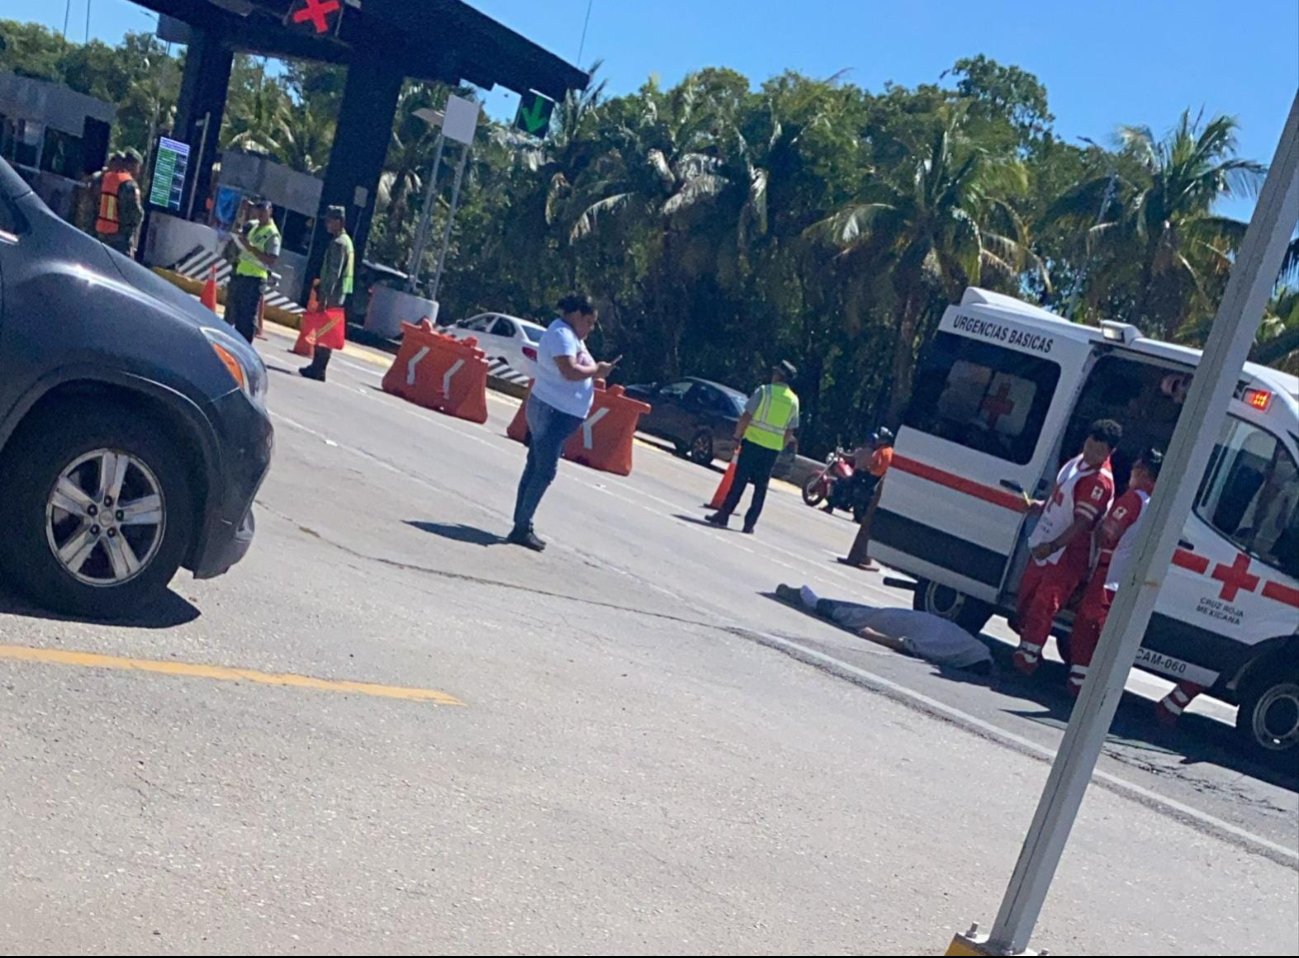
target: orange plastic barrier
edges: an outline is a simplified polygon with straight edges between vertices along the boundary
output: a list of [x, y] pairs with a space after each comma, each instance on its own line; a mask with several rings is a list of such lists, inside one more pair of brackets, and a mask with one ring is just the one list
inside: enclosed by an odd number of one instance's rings
[[308, 328], [307, 317], [317, 313], [318, 307], [315, 286], [313, 285], [311, 289], [305, 311], [299, 324], [297, 337], [291, 352], [311, 359], [314, 352], [315, 339], [308, 339]]
[[711, 500], [705, 507], [715, 510], [720, 509], [733, 484], [739, 458], [739, 449], [737, 448]]
[[[622, 386], [605, 387], [604, 382], [597, 382], [592, 409], [582, 426], [565, 445], [563, 458], [600, 470], [625, 476], [631, 473], [633, 465], [633, 441], [640, 417], [651, 410], [651, 405], [626, 397]], [[517, 441], [524, 442], [528, 432], [525, 412], [527, 401], [526, 397], [507, 429], [507, 435]]]
[[474, 422], [485, 423], [488, 418], [486, 398], [487, 359], [474, 338], [459, 340], [436, 331], [426, 318], [417, 325], [402, 322], [402, 342], [395, 360], [381, 382], [383, 390], [421, 406]]

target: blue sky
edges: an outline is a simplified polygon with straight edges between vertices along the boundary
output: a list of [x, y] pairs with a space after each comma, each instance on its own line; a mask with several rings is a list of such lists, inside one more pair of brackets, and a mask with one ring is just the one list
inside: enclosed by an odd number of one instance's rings
[[[1218, 0], [1146, 0], [1027, 3], [1023, 0], [799, 0], [593, 0], [582, 64], [600, 59], [612, 93], [634, 90], [652, 73], [667, 85], [704, 66], [731, 66], [756, 82], [788, 68], [823, 77], [845, 70], [850, 81], [876, 91], [888, 80], [909, 86], [934, 80], [958, 58], [981, 53], [1036, 73], [1046, 86], [1059, 131], [1066, 136], [1087, 136], [1107, 143], [1119, 123], [1148, 124], [1158, 133], [1170, 128], [1184, 107], [1234, 115], [1240, 120], [1242, 154], [1264, 162], [1270, 160], [1299, 80], [1299, 1], [1257, 0], [1234, 4]], [[473, 0], [473, 5], [567, 59], [576, 60], [589, 0]], [[70, 39], [81, 40], [90, 3], [90, 34], [113, 42], [127, 30], [148, 29], [153, 16], [126, 0], [70, 0]], [[66, 5], [53, 0], [2, 0], [3, 16], [62, 27]], [[513, 96], [489, 96], [492, 113], [503, 114], [513, 110]], [[1229, 213], [1246, 214], [1249, 206], [1232, 204]]]

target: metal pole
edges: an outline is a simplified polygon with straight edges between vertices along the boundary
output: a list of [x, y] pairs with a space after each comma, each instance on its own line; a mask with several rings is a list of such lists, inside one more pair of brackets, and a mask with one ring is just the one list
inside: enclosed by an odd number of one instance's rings
[[445, 139], [439, 131], [436, 142], [432, 169], [426, 184], [419, 221], [408, 269], [407, 290], [414, 293], [418, 282], [418, 276], [428, 237], [435, 197], [436, 182], [439, 174]]
[[444, 228], [436, 269], [428, 298], [436, 302], [455, 215], [458, 207], [458, 200], [463, 176], [470, 151], [470, 145], [464, 144], [454, 178], [451, 203]]
[[198, 152], [192, 174], [187, 168], [187, 175], [191, 181], [190, 196], [185, 219], [191, 221], [198, 188], [201, 179], [200, 174], [203, 163], [211, 116], [211, 111], [205, 113], [201, 122], [203, 127]]
[[1164, 460], [1163, 477], [1137, 540], [1134, 561], [1121, 582], [1083, 689], [1062, 741], [987, 944], [998, 954], [1016, 955], [1026, 949], [1114, 715], [1197, 488], [1226, 417], [1230, 401], [1278, 275], [1285, 248], [1299, 218], [1299, 99], [1296, 95], [1276, 153], [1236, 259], [1208, 340]]

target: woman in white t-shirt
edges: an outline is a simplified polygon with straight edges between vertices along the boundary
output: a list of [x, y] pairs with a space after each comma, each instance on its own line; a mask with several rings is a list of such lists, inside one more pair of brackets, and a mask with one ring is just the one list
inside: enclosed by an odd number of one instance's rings
[[514, 514], [514, 526], [507, 541], [541, 552], [546, 545], [533, 531], [533, 518], [541, 500], [557, 473], [559, 459], [566, 441], [582, 424], [589, 412], [594, 399], [594, 380], [607, 378], [617, 361], [595, 363], [584, 342], [597, 323], [596, 311], [587, 296], [573, 293], [559, 302], [561, 317], [552, 322], [538, 344], [537, 373], [525, 410], [530, 439], [526, 465], [519, 485]]

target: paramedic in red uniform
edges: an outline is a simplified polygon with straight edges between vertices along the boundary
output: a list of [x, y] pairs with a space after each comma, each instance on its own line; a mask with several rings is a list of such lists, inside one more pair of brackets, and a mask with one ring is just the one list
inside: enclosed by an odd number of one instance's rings
[[1013, 656], [1013, 665], [1024, 674], [1032, 674], [1037, 668], [1055, 617], [1090, 572], [1092, 531], [1105, 514], [1113, 495], [1114, 487], [1110, 457], [1123, 435], [1119, 423], [1106, 419], [1091, 423], [1082, 453], [1064, 464], [1047, 499], [1030, 504], [1030, 512], [1041, 512], [1041, 518], [1029, 537], [1030, 559], [1019, 586], [1016, 625], [1021, 641]]
[[1133, 464], [1128, 490], [1117, 498], [1097, 533], [1098, 558], [1073, 625], [1070, 643], [1070, 674], [1067, 688], [1075, 698], [1081, 690], [1119, 582], [1131, 563], [1139, 527], [1157, 480], [1163, 457], [1160, 451], [1148, 448]]

